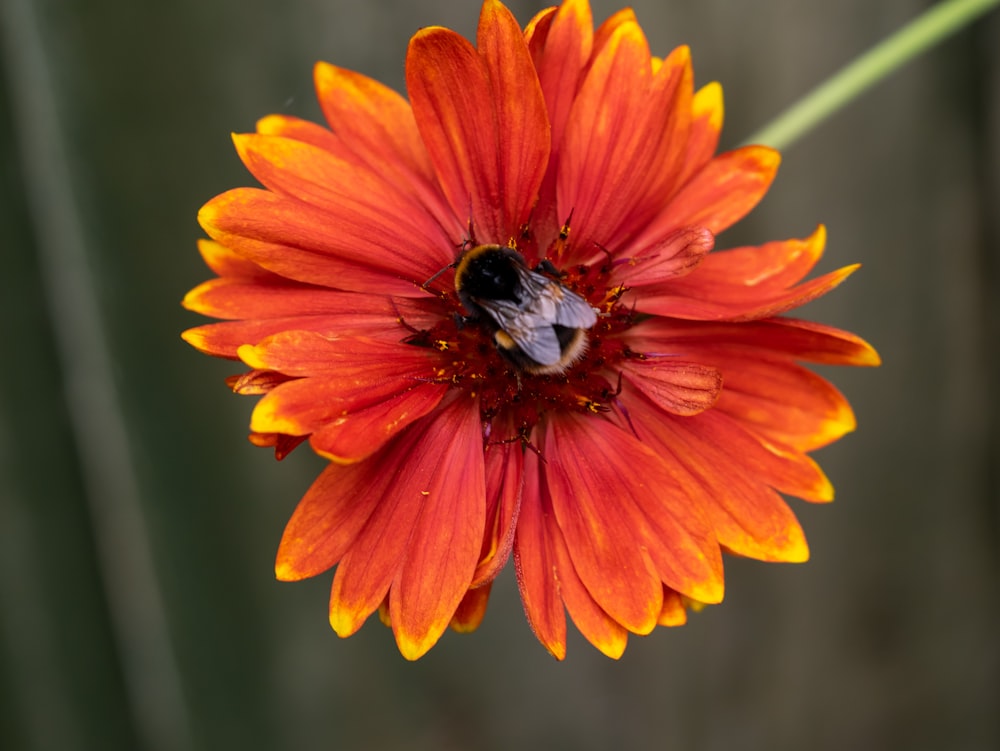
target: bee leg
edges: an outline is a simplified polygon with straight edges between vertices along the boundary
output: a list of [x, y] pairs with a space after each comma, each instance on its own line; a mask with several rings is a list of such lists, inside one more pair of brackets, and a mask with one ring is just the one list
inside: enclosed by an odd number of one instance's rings
[[476, 320], [476, 316], [470, 315], [465, 315], [455, 312], [457, 313], [453, 313], [453, 319], [457, 330], [461, 331], [469, 324]]
[[560, 278], [565, 275], [559, 271], [548, 259], [543, 259], [539, 261], [534, 270], [539, 272], [543, 272], [556, 277]]
[[390, 303], [396, 315], [396, 320], [400, 325], [411, 333], [402, 339], [402, 343], [418, 346], [428, 347], [431, 346], [430, 337], [430, 332], [425, 329], [418, 329], [404, 319], [405, 318], [396, 305], [395, 301], [390, 298]]

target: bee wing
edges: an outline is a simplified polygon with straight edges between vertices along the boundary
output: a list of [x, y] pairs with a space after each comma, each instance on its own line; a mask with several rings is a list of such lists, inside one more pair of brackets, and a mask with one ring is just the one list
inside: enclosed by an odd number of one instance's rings
[[490, 301], [486, 308], [498, 325], [513, 341], [522, 352], [533, 361], [543, 365], [556, 364], [562, 356], [560, 344], [551, 320], [539, 316], [539, 312], [532, 307], [526, 307], [509, 301]]
[[596, 313], [584, 299], [549, 278], [525, 268], [517, 268], [522, 286], [522, 301], [518, 303], [500, 300], [490, 302], [487, 308], [498, 324], [511, 338], [522, 352], [532, 360], [542, 365], [552, 365], [559, 362], [563, 355], [561, 346], [554, 326], [588, 329], [596, 323]]
[[529, 293], [526, 308], [540, 320], [544, 320], [550, 325], [558, 325], [570, 328], [589, 329], [597, 322], [596, 311], [580, 296], [558, 283], [542, 275], [527, 269], [518, 269], [522, 284]]

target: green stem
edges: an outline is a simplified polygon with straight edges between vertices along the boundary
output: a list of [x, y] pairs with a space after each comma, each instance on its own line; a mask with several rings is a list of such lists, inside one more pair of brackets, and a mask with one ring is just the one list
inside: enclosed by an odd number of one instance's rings
[[744, 143], [765, 144], [780, 150], [786, 148], [832, 114], [903, 65], [1000, 4], [1000, 0], [944, 0], [928, 10], [872, 49], [851, 63], [748, 138]]

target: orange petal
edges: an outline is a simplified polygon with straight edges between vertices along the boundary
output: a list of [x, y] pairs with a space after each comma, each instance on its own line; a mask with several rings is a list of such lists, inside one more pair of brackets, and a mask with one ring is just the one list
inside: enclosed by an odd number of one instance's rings
[[542, 54], [551, 25], [558, 8], [554, 7], [549, 7], [538, 12], [525, 26], [524, 35], [537, 70], [539, 61]]
[[547, 528], [546, 518], [553, 514], [547, 495], [541, 492], [541, 477], [538, 457], [533, 451], [526, 451], [524, 458], [524, 473], [525, 483], [514, 543], [515, 572], [527, 620], [535, 636], [557, 660], [565, 659], [567, 633], [564, 609], [555, 572], [555, 552]]
[[697, 279], [684, 281], [693, 285], [721, 285], [731, 288], [731, 293], [737, 293], [742, 288], [745, 294], [762, 289], [782, 291], [802, 280], [822, 257], [826, 241], [826, 228], [820, 224], [811, 236], [806, 238], [772, 242], [759, 246], [752, 246], [723, 250], [717, 250], [709, 255], [700, 267]]
[[511, 552], [520, 504], [523, 482], [522, 478], [523, 450], [519, 442], [509, 442], [488, 445], [485, 452], [486, 502], [486, 528], [479, 562], [471, 586], [478, 586], [493, 579], [505, 565]]
[[688, 274], [700, 265], [714, 245], [714, 236], [704, 228], [691, 227], [672, 231], [664, 237], [653, 240], [633, 253], [629, 244], [613, 258], [612, 277], [614, 285], [622, 284], [635, 291], [636, 297], [644, 298], [647, 288], [655, 288]]
[[799, 562], [808, 559], [808, 548], [800, 525], [780, 496], [757, 477], [745, 471], [738, 459], [730, 458], [738, 447], [731, 442], [716, 445], [704, 440], [699, 429], [701, 418], [679, 419], [660, 412], [641, 399], [629, 398], [627, 404], [631, 424], [641, 439], [659, 453], [672, 456], [682, 470], [676, 474], [690, 501], [706, 510], [719, 543], [731, 552], [761, 560]]
[[482, 7], [477, 40], [479, 54], [485, 62], [492, 86], [498, 141], [495, 157], [500, 159], [500, 198], [507, 237], [514, 237], [529, 220], [550, 156], [550, 128], [546, 105], [534, 66], [520, 27], [511, 12], [498, 0], [485, 0]]
[[[708, 320], [727, 320], [741, 322], [773, 317], [801, 306], [824, 295], [840, 284], [860, 266], [853, 265], [829, 273], [787, 290], [768, 294], [768, 290], [760, 289], [758, 297], [740, 300], [723, 285], [685, 285], [686, 290], [675, 290], [673, 282], [668, 282], [658, 289], [646, 288], [641, 295], [635, 295], [635, 308], [647, 314], [678, 318]], [[689, 297], [683, 293], [688, 290], [697, 297]], [[740, 296], [746, 298], [746, 288]]]
[[638, 25], [637, 19], [634, 12], [631, 8], [623, 8], [613, 14], [604, 21], [596, 30], [594, 34], [592, 60], [601, 52], [623, 25]]
[[[685, 325], [680, 321], [658, 322], [648, 327], [644, 322], [629, 331], [629, 346], [637, 351], [668, 353], [718, 368], [722, 372], [724, 388], [714, 408], [730, 415], [752, 432], [799, 452], [807, 452], [831, 442], [854, 429], [855, 419], [847, 400], [827, 381], [792, 361], [796, 359], [838, 364], [878, 364], [877, 354], [858, 337], [833, 329], [786, 319], [771, 319], [760, 323]], [[654, 332], [660, 336], [643, 342], [644, 336]]]
[[665, 586], [664, 591], [664, 602], [658, 622], [658, 625], [669, 627], [673, 627], [685, 625], [687, 621], [687, 613], [684, 603], [684, 598], [677, 592]]
[[199, 252], [207, 266], [219, 276], [226, 276], [257, 279], [281, 279], [276, 276], [249, 261], [225, 246], [207, 239], [200, 239], [197, 244]]
[[715, 153], [723, 124], [724, 109], [722, 86], [715, 81], [704, 86], [695, 93], [691, 102], [691, 123], [683, 165], [678, 175], [678, 185], [684, 185], [692, 175], [701, 170], [710, 160]]
[[740, 220], [761, 200], [775, 177], [780, 160], [779, 152], [764, 146], [748, 146], [719, 155], [693, 176], [688, 182], [672, 199], [664, 211], [651, 222], [643, 236], [658, 236], [676, 228], [687, 226], [704, 226], [716, 235]]
[[358, 73], [325, 63], [317, 63], [313, 74], [323, 112], [332, 129], [357, 158], [396, 187], [416, 200], [453, 241], [462, 239], [467, 226], [450, 208], [438, 184], [429, 156], [421, 138], [409, 103], [396, 92], [377, 81]]
[[276, 460], [281, 461], [285, 458], [299, 445], [305, 440], [305, 437], [299, 436], [288, 436], [280, 434], [266, 434], [252, 433], [248, 436], [248, 440], [255, 446], [262, 447], [273, 448]]
[[650, 283], [635, 295], [637, 308], [648, 313], [680, 318], [744, 321], [770, 317], [803, 305], [836, 287], [859, 267], [849, 266], [795, 286], [813, 267], [822, 254], [825, 241], [825, 230], [822, 226], [808, 239], [769, 243], [759, 247], [747, 247], [713, 252], [705, 256], [695, 272], [685, 276], [665, 279], [662, 284]]
[[719, 600], [722, 595], [722, 573], [720, 551], [701, 511], [668, 490], [677, 487], [666, 461], [630, 435], [609, 423], [577, 414], [558, 414], [549, 419], [541, 448], [546, 460], [545, 475], [554, 513], [564, 534], [578, 575], [601, 607], [614, 619], [634, 633], [648, 633], [654, 626], [663, 602], [660, 581], [700, 599]]
[[547, 521], [547, 531], [555, 556], [555, 575], [558, 581], [559, 593], [573, 622], [588, 641], [606, 656], [617, 659], [622, 655], [627, 645], [628, 632], [599, 606], [576, 573], [571, 557], [562, 533], [553, 516], [548, 516]]
[[254, 280], [229, 276], [210, 280], [196, 287], [187, 294], [182, 303], [185, 308], [209, 316], [222, 319], [258, 318], [263, 319], [285, 316], [292, 312], [309, 315], [340, 312], [345, 298], [349, 299], [356, 296], [349, 293], [342, 293], [326, 288], [301, 284], [270, 275], [268, 279]]
[[347, 467], [329, 464], [300, 501], [286, 527], [277, 552], [276, 575], [280, 581], [293, 581], [310, 577], [323, 572], [335, 565], [347, 551], [368, 519], [379, 504], [383, 495], [391, 486], [391, 473], [379, 472], [372, 463], [361, 463]]
[[[269, 277], [266, 281], [232, 277], [223, 277], [210, 280], [193, 289], [183, 300], [184, 307], [207, 316], [224, 319], [300, 319], [307, 322], [313, 317], [327, 321], [337, 319], [331, 332], [349, 332], [363, 335], [375, 333], [387, 334], [397, 341], [406, 337], [408, 330], [401, 321], [413, 328], [431, 323], [431, 319], [421, 315], [419, 309], [402, 300], [395, 304], [385, 297], [339, 291]], [[298, 327], [285, 323], [286, 330]]]
[[342, 412], [331, 421], [315, 429], [310, 438], [310, 446], [320, 455], [340, 463], [352, 463], [366, 458], [410, 424], [435, 409], [449, 388], [448, 384], [427, 383], [401, 392], [389, 393], [386, 398], [371, 402], [366, 398], [364, 406], [344, 406]]
[[405, 556], [414, 525], [420, 513], [422, 499], [418, 493], [401, 491], [409, 479], [400, 470], [409, 468], [406, 433], [364, 462], [343, 466], [347, 468], [362, 467], [371, 476], [380, 475], [387, 479], [375, 483], [382, 491], [374, 510], [339, 563], [332, 584], [329, 613], [330, 626], [341, 638], [353, 635], [383, 602]]
[[[655, 71], [651, 98], [659, 100], [660, 108], [651, 110], [651, 121], [646, 125], [648, 133], [655, 134], [656, 149], [647, 167], [651, 180], [646, 189], [659, 198], [650, 208], [658, 212], [662, 207], [667, 196], [672, 195], [681, 185], [681, 169], [686, 157], [687, 145], [691, 129], [693, 90], [693, 74], [690, 49], [683, 45], [672, 50]], [[642, 224], [647, 223], [644, 216]]]
[[722, 375], [717, 369], [692, 362], [673, 359], [653, 357], [642, 360], [634, 359], [624, 360], [621, 364], [630, 381], [661, 409], [672, 414], [686, 416], [695, 415], [709, 408], [716, 402], [723, 385]]
[[[379, 497], [379, 502], [336, 569], [330, 601], [330, 624], [341, 637], [353, 634], [380, 605], [405, 566], [410, 568], [410, 575], [425, 575], [427, 582], [422, 589], [429, 601], [416, 603], [422, 615], [424, 605], [437, 608], [436, 615], [444, 619], [437, 636], [446, 627], [470, 581], [482, 533], [481, 523], [475, 531], [475, 545], [458, 538], [472, 532], [464, 527], [476, 527], [477, 509], [482, 507], [482, 489], [477, 496], [464, 478], [476, 473], [475, 449], [482, 453], [477, 410], [466, 410], [474, 413], [477, 437], [472, 436], [457, 423], [471, 423], [459, 407], [468, 405], [458, 400], [412, 425], [369, 459], [345, 467], [366, 470]], [[426, 533], [427, 516], [435, 516], [443, 528], [435, 530], [440, 537], [454, 536], [454, 559], [439, 562], [437, 569], [422, 570], [412, 551], [414, 546], [426, 546], [425, 555], [439, 556], [441, 541]], [[436, 514], [457, 496], [467, 506], [465, 515]], [[390, 597], [391, 622], [397, 633], [401, 622], [408, 624], [415, 618], [411, 611], [400, 616]], [[459, 593], [454, 590], [456, 571], [465, 582]], [[434, 600], [434, 581], [442, 586]]]
[[274, 114], [263, 117], [256, 122], [256, 132], [261, 135], [279, 136], [303, 142], [328, 151], [334, 154], [344, 155], [346, 147], [341, 138], [326, 127], [310, 121], [291, 116]]
[[243, 395], [264, 395], [276, 387], [291, 380], [291, 377], [269, 370], [252, 370], [245, 373], [227, 378], [226, 383], [234, 392]]
[[398, 647], [406, 659], [416, 660], [435, 644], [448, 625], [469, 588], [476, 566], [483, 537], [485, 520], [485, 487], [481, 424], [478, 400], [459, 395], [430, 418], [423, 433], [410, 438], [411, 471], [399, 476], [399, 493], [408, 493], [419, 499], [420, 511], [412, 530], [405, 560], [397, 572], [390, 591], [389, 610]]
[[[326, 314], [290, 315], [262, 320], [236, 321], [205, 325], [185, 331], [181, 337], [197, 349], [212, 355], [235, 359], [240, 346], [262, 342], [266, 338], [286, 331], [311, 331], [326, 337], [351, 332], [357, 336], [399, 343], [409, 332], [402, 322], [418, 330], [430, 328], [439, 319], [412, 301], [352, 293], [339, 293], [329, 289], [330, 300], [337, 299], [343, 306], [336, 312]], [[192, 307], [203, 309], [229, 307], [233, 313], [242, 312], [250, 315], [253, 304], [253, 291], [220, 286], [211, 288], [211, 297], [193, 299]], [[215, 295], [225, 296], [234, 293], [227, 299], [217, 299]]]
[[409, 182], [418, 179], [429, 182], [434, 178], [433, 169], [408, 102], [398, 93], [381, 83], [364, 75], [320, 61], [314, 67], [314, 79], [320, 105], [332, 131], [344, 142], [346, 146], [366, 163], [392, 170], [395, 176]]
[[829, 480], [814, 460], [800, 451], [768, 441], [758, 433], [748, 431], [745, 426], [720, 410], [711, 410], [700, 415], [698, 421], [690, 423], [689, 429], [697, 432], [704, 442], [714, 446], [726, 447], [727, 461], [731, 464], [738, 464], [742, 471], [781, 492], [812, 502], [828, 502], [834, 498], [834, 490]]
[[[414, 391], [415, 383], [411, 378], [373, 379], [365, 383], [357, 383], [349, 374], [344, 377], [319, 376], [298, 379], [282, 384], [268, 392], [258, 403], [252, 414], [250, 426], [252, 431], [282, 433], [290, 435], [309, 435], [331, 425], [333, 430], [321, 435], [318, 448], [342, 461], [355, 461], [367, 454], [363, 452], [382, 437], [398, 432], [397, 422], [410, 423], [408, 412], [429, 411], [442, 394], [436, 384], [425, 384], [425, 388]], [[349, 438], [338, 435], [338, 422], [349, 417], [360, 425], [365, 425], [376, 433], [351, 443]]]
[[557, 177], [560, 171], [560, 156], [571, 109], [592, 50], [593, 24], [590, 7], [586, 0], [567, 0], [558, 7], [544, 11], [530, 23], [525, 32], [544, 96], [551, 128], [551, 150], [548, 168], [539, 191], [539, 199], [532, 218], [532, 228], [538, 248], [543, 250], [551, 246], [567, 217], [558, 215], [557, 198]]
[[[584, 262], [601, 247], [614, 246], [620, 228], [625, 221], [637, 221], [636, 215], [650, 215], [648, 187], [655, 176], [652, 165], [659, 141], [649, 137], [646, 127], [665, 109], [676, 90], [677, 79], [654, 79], [651, 69], [649, 47], [637, 23], [622, 23], [594, 56], [570, 112], [560, 153], [557, 186], [559, 217], [573, 216], [572, 240], [577, 251], [571, 261]], [[557, 264], [571, 259], [553, 259]], [[653, 194], [657, 203], [663, 199]]]
[[420, 285], [443, 266], [442, 259], [452, 257], [440, 244], [415, 246], [408, 236], [399, 232], [400, 227], [372, 205], [364, 214], [348, 202], [333, 213], [272, 192], [241, 187], [221, 194], [204, 205], [198, 215], [200, 224], [210, 236], [259, 266], [287, 278], [342, 290], [408, 297], [421, 297], [427, 295]]
[[799, 451], [807, 452], [826, 445], [854, 430], [856, 423], [852, 409], [841, 393], [826, 380], [806, 369], [792, 363], [763, 357], [759, 352], [751, 355], [716, 358], [715, 363], [722, 369], [725, 386], [716, 407], [751, 429]]
[[369, 338], [347, 334], [335, 334], [327, 336], [311, 331], [285, 331], [269, 337], [252, 346], [242, 347], [238, 353], [246, 364], [254, 368], [274, 370], [292, 376], [329, 376], [342, 379], [344, 391], [363, 391], [376, 382], [389, 378], [412, 380], [431, 377], [438, 357], [427, 348], [401, 344], [397, 341]]
[[703, 351], [720, 349], [759, 350], [788, 357], [792, 359], [835, 365], [874, 366], [880, 364], [880, 358], [871, 345], [852, 333], [820, 324], [789, 318], [775, 318], [744, 323], [685, 321], [653, 317], [638, 324], [629, 330], [629, 345], [635, 352], [688, 353], [695, 359], [699, 359]]
[[443, 28], [422, 29], [412, 38], [407, 57], [407, 86], [416, 120], [445, 193], [456, 215], [470, 219], [476, 242], [504, 243], [516, 236], [528, 215], [547, 161], [549, 130], [540, 89], [521, 30], [509, 12], [498, 3], [486, 2], [479, 32], [482, 56], [462, 36]]
[[449, 625], [451, 629], [459, 633], [471, 633], [479, 627], [485, 615], [491, 589], [493, 582], [489, 582], [484, 585], [467, 591], [455, 612]]
[[[564, 132], [569, 119], [570, 110], [577, 93], [582, 72], [590, 56], [593, 42], [593, 21], [589, 3], [585, 0], [567, 0], [547, 16], [544, 38], [531, 33], [529, 39], [540, 84], [544, 95], [552, 130], [553, 156], [560, 149]], [[529, 31], [537, 27], [529, 25]]]
[[506, 242], [503, 220], [499, 215], [499, 172], [496, 155], [498, 146], [492, 101], [489, 94], [489, 72], [469, 41], [452, 31], [437, 26], [419, 30], [411, 40], [406, 58], [406, 81], [416, 121], [442, 187], [455, 214], [471, 222], [479, 242]]
[[442, 226], [440, 215], [434, 218], [434, 209], [439, 199], [427, 191], [416, 193], [407, 187], [413, 184], [412, 179], [394, 178], [388, 166], [382, 163], [367, 165], [344, 148], [337, 153], [294, 139], [270, 135], [245, 134], [233, 136], [237, 150], [248, 169], [267, 187], [276, 192], [288, 195], [330, 213], [329, 226], [336, 227], [339, 235], [343, 224], [356, 225], [385, 240], [386, 254], [404, 256], [416, 249], [424, 249], [427, 255], [444, 264], [451, 263], [455, 238], [462, 231], [453, 217], [450, 225]]

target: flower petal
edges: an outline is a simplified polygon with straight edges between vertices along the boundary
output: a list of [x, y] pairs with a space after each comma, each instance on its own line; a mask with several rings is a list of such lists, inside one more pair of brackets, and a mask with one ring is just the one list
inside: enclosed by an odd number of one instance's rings
[[567, 632], [565, 614], [555, 573], [556, 559], [552, 541], [548, 532], [546, 518], [552, 515], [551, 503], [541, 488], [541, 472], [537, 455], [529, 450], [524, 457], [524, 489], [513, 549], [516, 576], [527, 620], [535, 636], [557, 660], [565, 659]]
[[389, 611], [397, 644], [405, 659], [416, 660], [435, 644], [448, 625], [469, 588], [476, 566], [484, 533], [485, 515], [483, 503], [485, 488], [482, 436], [478, 400], [459, 396], [428, 419], [423, 434], [411, 437], [408, 474], [399, 476], [398, 494], [410, 494], [420, 499], [420, 512], [413, 527], [405, 560], [397, 572], [390, 591]]
[[319, 574], [334, 566], [346, 553], [390, 486], [392, 473], [373, 471], [374, 467], [368, 462], [347, 467], [331, 464], [323, 471], [300, 501], [285, 528], [276, 557], [276, 577], [283, 581], [295, 581]]
[[[236, 359], [239, 346], [260, 343], [265, 338], [287, 331], [311, 331], [328, 338], [349, 331], [363, 338], [378, 339], [398, 343], [412, 331], [429, 329], [440, 318], [412, 299], [391, 299], [385, 297], [327, 290], [326, 295], [331, 301], [338, 300], [340, 307], [336, 312], [325, 314], [288, 315], [276, 318], [224, 322], [196, 327], [183, 332], [182, 338], [197, 349], [212, 355]], [[190, 307], [200, 311], [208, 307], [227, 308], [232, 314], [241, 313], [252, 316], [253, 288], [245, 288], [235, 281], [228, 285], [216, 285], [209, 288], [197, 288], [200, 292], [192, 299]]]
[[343, 141], [347, 148], [374, 172], [385, 177], [393, 186], [410, 195], [434, 220], [453, 242], [463, 237], [466, 227], [449, 206], [439, 186], [428, 154], [420, 135], [409, 103], [395, 91], [375, 80], [358, 73], [325, 63], [317, 63], [314, 72], [316, 86], [323, 112], [332, 129]]
[[385, 378], [410, 381], [420, 378], [431, 378], [436, 360], [435, 354], [426, 348], [406, 345], [395, 342], [350, 335], [334, 335], [326, 336], [310, 331], [286, 331], [267, 338], [254, 346], [241, 347], [238, 353], [243, 361], [252, 368], [273, 370], [292, 376], [327, 376], [342, 379], [344, 393], [356, 391], [363, 392], [374, 383]]
[[611, 277], [614, 284], [624, 285], [635, 291], [635, 296], [643, 299], [647, 288], [654, 288], [688, 274], [700, 265], [714, 245], [714, 236], [706, 229], [698, 227], [673, 230], [664, 237], [650, 240], [646, 245], [634, 252], [628, 245], [614, 257]]
[[631, 424], [641, 439], [663, 455], [672, 456], [685, 472], [677, 475], [692, 503], [696, 503], [707, 511], [719, 543], [731, 552], [762, 560], [799, 562], [808, 559], [808, 550], [803, 532], [792, 512], [776, 492], [751, 474], [745, 473], [738, 459], [730, 458], [734, 447], [728, 444], [715, 445], [704, 439], [699, 428], [701, 419], [680, 419], [661, 413], [640, 399], [628, 398], [628, 409]]
[[[306, 332], [287, 332], [270, 338], [256, 347], [241, 347], [240, 354], [256, 368], [267, 368], [290, 375], [304, 376], [274, 387], [257, 403], [251, 418], [251, 430], [262, 433], [282, 433], [290, 435], [307, 435], [320, 430], [313, 447], [332, 458], [343, 461], [357, 461], [418, 417], [434, 408], [447, 389], [440, 384], [425, 382], [430, 374], [430, 363], [418, 352], [415, 358], [409, 347], [348, 339], [343, 348], [324, 346], [309, 347], [309, 339], [330, 344], [329, 340]], [[378, 367], [372, 367], [371, 360], [351, 360], [350, 352], [361, 353], [386, 352]], [[367, 430], [366, 435], [344, 435], [344, 426]], [[303, 353], [301, 362], [294, 359], [297, 352]]]
[[504, 5], [496, 0], [484, 0], [478, 30], [478, 50], [486, 65], [492, 86], [497, 127], [498, 145], [496, 155], [500, 160], [500, 197], [506, 238], [515, 237], [527, 223], [538, 196], [538, 190], [549, 161], [551, 133], [545, 101], [527, 45], [516, 19]]
[[720, 600], [722, 595], [721, 559], [715, 541], [701, 511], [669, 491], [678, 488], [662, 458], [616, 426], [567, 412], [548, 419], [540, 448], [546, 460], [545, 477], [554, 512], [565, 537], [576, 571], [598, 604], [615, 620], [634, 633], [647, 633], [654, 627], [662, 605], [661, 581], [698, 599]]
[[420, 248], [436, 262], [450, 263], [455, 242], [462, 230], [453, 215], [432, 211], [441, 200], [429, 188], [417, 192], [413, 187], [413, 180], [392, 175], [391, 166], [380, 162], [370, 166], [344, 147], [335, 152], [296, 139], [260, 134], [241, 134], [233, 137], [237, 150], [248, 169], [267, 187], [278, 193], [290, 196], [329, 213], [328, 225], [340, 229], [342, 224], [354, 224], [372, 234], [386, 236], [391, 254], [401, 257]]
[[462, 599], [449, 625], [451, 629], [459, 633], [470, 633], [476, 630], [484, 618], [493, 582], [488, 582], [481, 586], [468, 590]]
[[658, 621], [658, 625], [670, 627], [674, 627], [684, 625], [687, 621], [687, 613], [684, 605], [682, 595], [671, 589], [665, 586], [663, 607]]
[[[816, 360], [822, 362], [838, 361], [815, 356], [805, 348], [798, 353], [789, 347], [788, 357], [779, 349], [777, 353], [770, 352], [768, 344], [787, 347], [801, 338], [803, 333], [813, 336], [819, 332], [798, 326], [798, 322], [772, 318], [755, 329], [760, 336], [755, 342], [754, 332], [756, 324], [728, 324], [729, 329], [717, 329], [722, 336], [683, 336], [685, 327], [672, 324], [666, 327], [638, 325], [629, 334], [637, 334], [657, 328], [666, 336], [656, 344], [648, 343], [662, 353], [668, 353], [718, 368], [723, 376], [724, 388], [714, 408], [732, 416], [752, 432], [799, 452], [807, 452], [828, 444], [855, 428], [855, 418], [847, 400], [826, 380], [793, 362], [791, 358]], [[856, 356], [860, 359], [874, 352], [857, 338], [852, 342], [830, 336], [826, 332], [844, 333], [829, 328], [812, 341], [838, 346], [842, 344], [857, 345]], [[640, 342], [632, 340], [629, 345], [636, 349]]]
[[352, 635], [381, 604], [392, 586], [388, 610], [401, 652], [411, 660], [422, 647], [425, 652], [442, 634], [468, 588], [482, 536], [482, 505], [473, 500], [483, 496], [482, 455], [477, 402], [458, 398], [414, 424], [367, 460], [346, 466], [363, 468], [371, 477], [378, 474], [382, 498], [338, 566], [331, 591], [330, 623], [339, 636]]
[[408, 102], [398, 93], [381, 83], [364, 75], [320, 61], [314, 67], [314, 79], [319, 102], [332, 131], [357, 155], [370, 165], [393, 169], [395, 178], [410, 183], [419, 178], [430, 183], [434, 177], [433, 169]]
[[193, 289], [184, 299], [183, 304], [187, 309], [221, 319], [277, 319], [321, 317], [326, 320], [338, 318], [336, 332], [363, 330], [366, 334], [373, 330], [390, 334], [398, 340], [406, 337], [409, 329], [404, 327], [403, 321], [411, 328], [417, 328], [409, 319], [417, 319], [416, 323], [424, 326], [431, 320], [408, 300], [393, 301], [386, 297], [346, 292], [294, 282], [270, 275], [266, 281], [227, 276], [210, 280]]
[[808, 452], [829, 444], [855, 429], [856, 421], [850, 405], [840, 392], [823, 378], [801, 367], [777, 361], [767, 361], [760, 358], [722, 366], [726, 385], [716, 407], [766, 436], [799, 451]]
[[801, 306], [833, 289], [857, 269], [857, 265], [849, 266], [795, 286], [798, 281], [809, 272], [821, 256], [825, 240], [825, 230], [822, 226], [807, 239], [768, 243], [759, 247], [746, 247], [709, 253], [697, 267], [697, 271], [684, 277], [667, 278], [662, 284], [649, 283], [636, 298], [636, 307], [646, 313], [681, 318], [744, 321], [770, 317]]
[[427, 293], [419, 286], [451, 260], [450, 241], [438, 246], [414, 247], [410, 238], [373, 206], [364, 214], [347, 204], [335, 214], [268, 191], [241, 187], [226, 192], [208, 202], [199, 213], [199, 223], [211, 237], [259, 266], [289, 279], [342, 290], [408, 297], [424, 297]]
[[197, 244], [199, 252], [207, 266], [218, 275], [223, 277], [227, 276], [257, 279], [281, 279], [241, 256], [225, 246], [207, 239], [200, 239]]
[[722, 87], [715, 81], [704, 86], [694, 94], [691, 104], [691, 124], [683, 166], [679, 172], [677, 184], [682, 187], [693, 174], [702, 169], [710, 160], [716, 151], [723, 123], [724, 112]]
[[456, 216], [468, 216], [477, 242], [505, 243], [518, 235], [530, 212], [549, 156], [549, 129], [542, 95], [521, 30], [507, 9], [492, 0], [486, 0], [480, 26], [480, 54], [462, 37], [444, 28], [421, 29], [412, 39], [407, 57], [407, 84], [415, 117], [441, 183]]
[[667, 358], [625, 359], [621, 364], [630, 381], [661, 409], [672, 414], [684, 416], [695, 415], [709, 408], [716, 402], [722, 389], [723, 381], [721, 373], [715, 368], [692, 362]]
[[[824, 275], [789, 290], [768, 294], [763, 290], [758, 298], [741, 300], [735, 295], [726, 296], [728, 291], [720, 286], [685, 285], [685, 289], [677, 290], [669, 281], [659, 289], [647, 288], [644, 295], [635, 295], [636, 309], [646, 314], [690, 319], [711, 320], [747, 321], [773, 317], [801, 306], [824, 295], [841, 283], [860, 266], [852, 265]], [[691, 297], [684, 293], [692, 288], [696, 289]]]
[[570, 110], [576, 97], [582, 72], [590, 56], [593, 42], [593, 20], [589, 3], [585, 0], [567, 0], [555, 8], [546, 26], [544, 37], [529, 36], [529, 42], [542, 91], [544, 96], [552, 131], [553, 157], [561, 146], [564, 132], [570, 116]]
[[344, 154], [347, 148], [340, 137], [329, 129], [319, 124], [292, 116], [272, 114], [264, 117], [256, 122], [256, 132], [263, 136], [278, 136], [303, 142], [335, 154]]
[[750, 353], [760, 350], [794, 359], [834, 365], [875, 366], [882, 362], [872, 346], [852, 333], [820, 324], [788, 318], [776, 318], [744, 323], [684, 321], [653, 317], [639, 323], [627, 332], [629, 345], [635, 352], [678, 353], [723, 349], [741, 351]]
[[262, 319], [274, 318], [287, 315], [292, 311], [302, 315], [310, 315], [336, 313], [343, 309], [343, 300], [357, 297], [357, 295], [299, 283], [269, 275], [268, 279], [252, 279], [227, 276], [207, 281], [190, 291], [185, 297], [182, 304], [187, 309], [220, 319], [240, 319], [252, 317]]
[[700, 415], [697, 423], [691, 423], [689, 428], [696, 431], [708, 445], [727, 447], [727, 461], [731, 464], [738, 464], [742, 471], [781, 492], [812, 502], [827, 502], [833, 500], [834, 490], [829, 480], [813, 459], [803, 453], [767, 440], [758, 433], [752, 432], [737, 420], [719, 410], [711, 410]]
[[374, 395], [361, 404], [344, 405], [342, 412], [331, 421], [315, 429], [310, 438], [310, 444], [316, 453], [339, 463], [350, 463], [364, 459], [405, 428], [437, 407], [449, 388], [447, 384], [429, 383], [398, 392], [392, 392], [374, 402]]
[[699, 269], [697, 278], [678, 282], [677, 287], [688, 287], [706, 289], [719, 289], [720, 296], [742, 298], [756, 294], [782, 292], [803, 279], [821, 258], [825, 247], [826, 231], [824, 225], [819, 225], [813, 234], [806, 238], [772, 242], [762, 245], [715, 251], [705, 258]]
[[420, 513], [422, 497], [413, 492], [400, 492], [399, 486], [408, 482], [408, 476], [401, 471], [410, 468], [405, 433], [364, 462], [344, 466], [345, 468], [364, 467], [370, 478], [378, 474], [387, 479], [376, 484], [383, 489], [372, 513], [339, 563], [332, 584], [329, 611], [330, 626], [341, 637], [350, 636], [358, 630], [372, 613], [382, 605], [405, 556], [415, 522]]
[[620, 658], [627, 645], [628, 631], [606, 613], [597, 603], [578, 576], [575, 569], [565, 540], [554, 517], [550, 516], [547, 519], [547, 532], [555, 554], [555, 575], [558, 581], [559, 593], [573, 622], [588, 641], [605, 655], [614, 659]]
[[661, 236], [672, 229], [688, 226], [703, 226], [717, 235], [744, 217], [762, 198], [773, 180], [780, 162], [779, 152], [764, 146], [748, 146], [718, 155], [691, 178], [687, 183], [670, 201], [665, 210], [650, 223], [642, 237]]
[[544, 96], [551, 128], [551, 151], [548, 168], [540, 189], [539, 200], [532, 218], [532, 228], [538, 247], [543, 251], [555, 241], [560, 227], [568, 216], [559, 216], [556, 198], [557, 182], [565, 132], [583, 73], [590, 57], [593, 40], [593, 21], [589, 3], [584, 0], [567, 0], [558, 7], [544, 11], [529, 24], [525, 32]]
[[522, 469], [524, 453], [519, 441], [489, 444], [485, 452], [486, 502], [486, 528], [479, 561], [472, 583], [474, 587], [493, 580], [506, 564], [512, 548], [521, 500], [523, 481]]
[[571, 110], [560, 157], [557, 190], [560, 217], [573, 215], [573, 258], [555, 259], [564, 263], [586, 262], [604, 246], [616, 250], [662, 208], [677, 170], [676, 165], [682, 154], [690, 118], [691, 74], [688, 48], [677, 48], [654, 75], [647, 42], [637, 23], [620, 23], [595, 55]]

